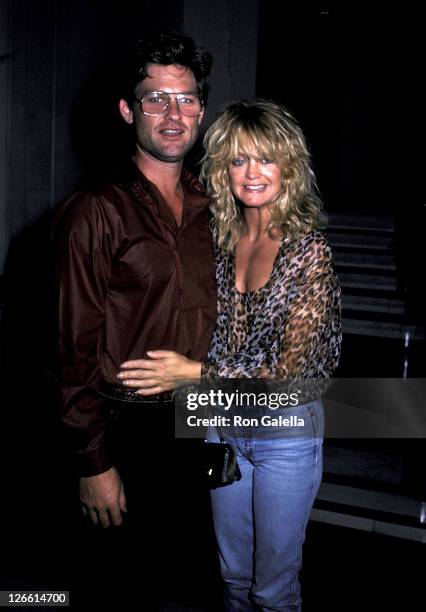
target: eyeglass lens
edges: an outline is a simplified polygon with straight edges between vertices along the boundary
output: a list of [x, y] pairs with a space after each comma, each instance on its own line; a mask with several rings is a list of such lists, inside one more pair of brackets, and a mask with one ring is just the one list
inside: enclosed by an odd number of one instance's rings
[[195, 116], [200, 114], [202, 106], [199, 96], [195, 94], [186, 94], [186, 93], [170, 95], [164, 92], [147, 92], [142, 98], [141, 103], [142, 111], [147, 114], [154, 115], [161, 115], [165, 113], [172, 97], [176, 99], [180, 112], [185, 115], [190, 116]]

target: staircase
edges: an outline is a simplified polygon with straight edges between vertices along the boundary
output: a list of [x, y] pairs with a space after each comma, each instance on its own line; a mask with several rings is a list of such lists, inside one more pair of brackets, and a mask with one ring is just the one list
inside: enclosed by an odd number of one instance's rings
[[345, 334], [402, 339], [408, 347], [408, 341], [426, 338], [426, 329], [412, 324], [407, 320], [405, 294], [398, 281], [397, 272], [396, 233], [392, 217], [371, 217], [351, 214], [333, 213], [329, 215], [329, 223], [326, 234], [332, 247], [337, 271], [342, 289], [342, 302], [343, 330]]
[[[331, 213], [326, 234], [332, 248], [335, 263], [342, 290], [342, 318], [347, 360], [341, 377], [359, 376], [358, 362], [365, 371], [360, 377], [404, 377], [411, 376], [413, 356], [426, 337], [426, 327], [414, 323], [408, 313], [407, 294], [398, 276], [397, 232], [392, 217], [376, 217], [351, 214]], [[380, 443], [373, 439], [341, 440], [326, 439], [324, 447], [324, 478], [311, 516], [312, 520], [426, 543], [426, 504], [424, 500], [424, 474], [417, 473], [415, 487], [405, 483], [406, 461], [404, 448], [393, 440]], [[382, 362], [381, 374], [375, 373]]]

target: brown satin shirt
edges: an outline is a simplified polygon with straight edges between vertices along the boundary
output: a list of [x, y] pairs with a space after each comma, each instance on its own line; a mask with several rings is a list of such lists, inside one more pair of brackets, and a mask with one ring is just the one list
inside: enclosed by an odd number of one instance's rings
[[146, 357], [146, 350], [163, 349], [174, 350], [195, 360], [203, 360], [206, 356], [216, 319], [216, 293], [213, 246], [208, 221], [208, 201], [199, 182], [184, 170], [182, 176], [184, 199], [182, 226], [178, 227], [175, 218], [158, 190], [133, 166], [125, 180], [107, 184], [93, 191], [76, 192], [62, 207], [55, 221], [53, 234], [57, 259], [58, 377], [62, 395], [62, 416], [78, 459], [80, 474], [88, 476], [103, 472], [111, 467], [105, 444], [105, 419], [101, 408], [102, 402], [97, 391], [101, 380], [118, 383], [117, 374], [123, 361]]

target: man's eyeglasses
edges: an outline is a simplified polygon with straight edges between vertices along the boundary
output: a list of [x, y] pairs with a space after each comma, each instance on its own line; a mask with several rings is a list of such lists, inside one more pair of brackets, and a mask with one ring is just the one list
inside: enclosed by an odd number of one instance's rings
[[150, 116], [159, 116], [165, 114], [169, 106], [171, 99], [175, 99], [181, 113], [186, 116], [196, 116], [201, 113], [203, 106], [200, 98], [197, 94], [189, 93], [175, 93], [171, 94], [164, 92], [155, 91], [145, 93], [142, 98], [137, 100], [143, 113]]

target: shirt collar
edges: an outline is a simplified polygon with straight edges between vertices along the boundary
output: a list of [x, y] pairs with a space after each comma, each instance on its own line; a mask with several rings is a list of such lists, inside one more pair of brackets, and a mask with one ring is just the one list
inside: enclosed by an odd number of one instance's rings
[[[151, 194], [157, 191], [154, 184], [146, 178], [146, 177], [140, 170], [134, 161], [131, 160], [120, 168], [114, 177], [114, 182], [124, 187], [132, 187], [136, 184]], [[192, 205], [199, 206], [205, 208], [208, 204], [208, 200], [206, 196], [204, 187], [198, 179], [185, 167], [183, 167], [181, 177], [182, 185], [186, 195], [191, 195], [190, 200]]]

